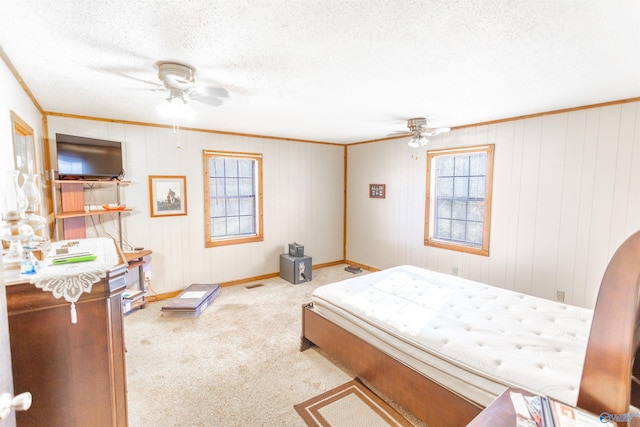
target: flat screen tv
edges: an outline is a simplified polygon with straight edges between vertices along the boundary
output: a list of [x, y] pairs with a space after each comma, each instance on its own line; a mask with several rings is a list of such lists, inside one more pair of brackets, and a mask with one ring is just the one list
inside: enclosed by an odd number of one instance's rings
[[122, 163], [122, 149], [121, 142], [104, 140], [56, 133], [57, 165], [59, 179], [121, 179], [124, 174]]

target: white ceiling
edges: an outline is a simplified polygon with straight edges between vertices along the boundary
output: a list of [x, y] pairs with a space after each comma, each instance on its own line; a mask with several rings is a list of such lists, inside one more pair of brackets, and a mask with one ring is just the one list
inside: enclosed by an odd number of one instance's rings
[[230, 95], [221, 106], [215, 107], [191, 101], [198, 113], [194, 121], [182, 125], [197, 128], [327, 142], [350, 143], [381, 138], [406, 129], [406, 119], [417, 116], [428, 117], [429, 125], [450, 127], [640, 96], [640, 1], [606, 0], [542, 1], [528, 0], [180, 0], [12, 0], [0, 4], [0, 45], [44, 111], [149, 123], [171, 124], [159, 116], [155, 108], [166, 96], [165, 92], [152, 90], [159, 81], [155, 64], [163, 59], [194, 65], [199, 85], [224, 87]]

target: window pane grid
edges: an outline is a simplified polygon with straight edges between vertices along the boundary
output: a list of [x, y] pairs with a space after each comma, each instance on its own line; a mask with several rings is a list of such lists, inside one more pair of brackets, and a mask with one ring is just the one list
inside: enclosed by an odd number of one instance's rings
[[240, 159], [220, 157], [209, 158], [209, 187], [210, 191], [209, 204], [209, 219], [211, 227], [211, 238], [223, 238], [256, 235], [257, 231], [256, 210], [256, 192], [255, 159]]
[[476, 153], [435, 157], [435, 200], [433, 237], [437, 239], [478, 248], [483, 247], [484, 207], [486, 188], [486, 175], [487, 153]]

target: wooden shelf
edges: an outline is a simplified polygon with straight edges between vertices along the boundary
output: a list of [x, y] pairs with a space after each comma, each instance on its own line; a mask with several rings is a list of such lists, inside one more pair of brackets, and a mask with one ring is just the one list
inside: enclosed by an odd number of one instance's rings
[[128, 185], [132, 182], [130, 181], [106, 180], [61, 180], [57, 179], [52, 181], [57, 184], [77, 184], [96, 185], [94, 184], [101, 185]]
[[140, 260], [144, 257], [149, 255], [153, 253], [151, 252], [153, 251], [144, 249], [139, 251], [133, 252], [125, 252], [124, 255], [127, 262], [131, 263], [132, 261], [136, 261]]
[[[139, 308], [140, 309], [145, 308], [146, 304], [145, 278], [144, 267], [146, 263], [144, 257], [148, 256], [153, 252], [150, 250], [143, 250], [145, 249], [133, 252], [125, 252], [124, 254], [125, 258], [128, 263], [128, 274], [135, 274], [134, 272], [137, 268], [138, 280], [138, 288], [135, 293], [137, 295], [131, 299], [123, 298], [123, 309], [125, 314]], [[130, 283], [127, 290], [134, 290], [135, 288]]]
[[131, 261], [133, 262], [129, 262], [128, 269], [131, 270], [136, 268], [140, 266], [142, 266], [146, 263], [143, 261]]
[[108, 218], [117, 221], [118, 243], [121, 249], [123, 248], [122, 225], [122, 213], [132, 212], [131, 208], [119, 209], [109, 209], [85, 210], [86, 206], [85, 193], [96, 191], [104, 199], [106, 194], [115, 191], [114, 195], [106, 197], [107, 201], [103, 201], [97, 207], [112, 203], [116, 205], [121, 205], [121, 187], [129, 185], [132, 181], [109, 179], [111, 180], [89, 179], [58, 179], [54, 170], [50, 170], [51, 196], [53, 207], [53, 226], [56, 240], [67, 239], [81, 239], [86, 237], [86, 229], [87, 225], [86, 218], [116, 213], [115, 218]]
[[96, 215], [100, 215], [116, 213], [131, 212], [133, 209], [128, 208], [124, 209], [120, 209], [116, 210], [117, 209], [109, 210], [105, 209], [101, 210], [81, 211], [77, 211], [61, 213], [55, 215], [55, 219], [62, 219], [71, 218], [84, 217]]

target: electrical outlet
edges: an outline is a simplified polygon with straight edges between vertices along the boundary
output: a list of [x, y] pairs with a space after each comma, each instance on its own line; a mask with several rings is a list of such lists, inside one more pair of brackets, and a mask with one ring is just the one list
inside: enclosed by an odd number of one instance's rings
[[457, 266], [455, 266], [451, 268], [451, 274], [455, 276], [458, 276], [458, 273], [459, 271]]
[[151, 272], [149, 271], [145, 271], [144, 274], [144, 280], [146, 281], [150, 281], [151, 279]]
[[564, 302], [565, 296], [565, 291], [556, 291], [556, 301], [560, 302]]

